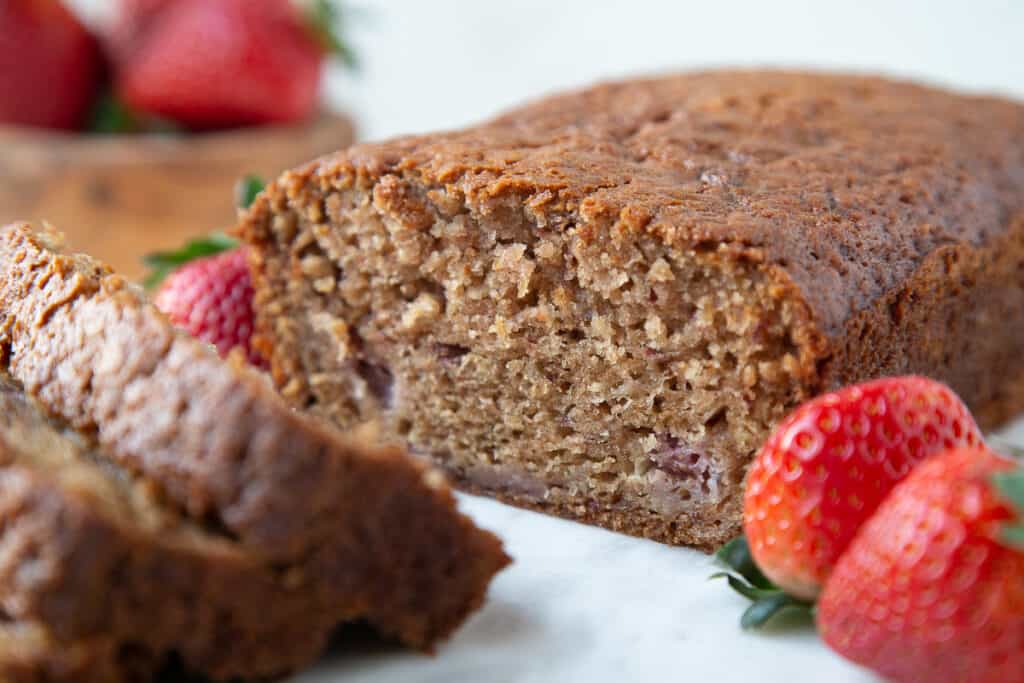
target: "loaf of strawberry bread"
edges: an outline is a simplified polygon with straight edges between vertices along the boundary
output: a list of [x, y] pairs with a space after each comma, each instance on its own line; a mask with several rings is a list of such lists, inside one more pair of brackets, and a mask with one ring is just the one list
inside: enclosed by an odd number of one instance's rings
[[882, 375], [918, 373], [944, 380], [964, 398], [984, 426], [998, 425], [1024, 406], [1024, 105], [997, 98], [969, 96], [874, 77], [769, 71], [713, 71], [607, 84], [543, 100], [466, 130], [357, 146], [285, 174], [259, 198], [238, 228], [253, 254], [259, 345], [272, 364], [274, 380], [288, 400], [343, 425], [381, 417], [389, 434], [446, 468], [463, 486], [510, 502], [670, 543], [712, 547], [738, 532], [744, 471], [772, 424], [799, 401], [828, 389]]

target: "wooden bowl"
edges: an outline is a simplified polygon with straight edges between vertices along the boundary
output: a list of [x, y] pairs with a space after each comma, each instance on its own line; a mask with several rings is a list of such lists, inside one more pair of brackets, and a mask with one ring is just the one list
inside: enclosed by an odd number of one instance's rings
[[140, 278], [144, 271], [140, 258], [151, 251], [176, 247], [189, 238], [229, 227], [235, 220], [233, 189], [238, 178], [251, 173], [269, 179], [292, 166], [352, 144], [354, 130], [349, 118], [338, 115], [325, 115], [307, 125], [256, 128], [192, 135], [88, 136], [0, 127], [0, 225], [16, 220], [47, 221], [68, 236], [69, 246], [101, 258], [129, 278]]

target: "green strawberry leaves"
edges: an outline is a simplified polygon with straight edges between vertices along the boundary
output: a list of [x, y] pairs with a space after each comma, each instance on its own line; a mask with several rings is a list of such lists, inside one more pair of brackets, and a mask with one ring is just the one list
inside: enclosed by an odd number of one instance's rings
[[741, 627], [745, 629], [759, 629], [773, 623], [781, 623], [780, 615], [797, 613], [806, 616], [812, 615], [813, 605], [805, 601], [792, 597], [772, 584], [757, 567], [750, 552], [746, 537], [740, 536], [722, 547], [716, 554], [716, 559], [727, 567], [726, 571], [714, 573], [710, 579], [725, 578], [732, 589], [752, 602], [741, 617]]
[[992, 476], [992, 482], [1001, 495], [1013, 505], [1017, 512], [1017, 520], [1003, 528], [1002, 539], [1007, 545], [1020, 550], [1024, 550], [1024, 466], [1019, 466], [1012, 470]]
[[716, 552], [716, 558], [737, 573], [750, 584], [760, 589], [775, 589], [774, 585], [767, 579], [756, 565], [750, 551], [748, 543], [745, 537], [741, 535], [725, 545]]
[[354, 70], [358, 67], [358, 61], [353, 50], [345, 44], [340, 34], [343, 16], [338, 7], [330, 0], [310, 0], [305, 3], [306, 23], [310, 34], [326, 53], [336, 56], [347, 67]]
[[[209, 235], [191, 240], [182, 247], [176, 250], [151, 253], [143, 258], [144, 262], [151, 270], [142, 283], [148, 289], [154, 289], [172, 272], [183, 265], [194, 260], [211, 256], [236, 248], [238, 244], [237, 240], [223, 233], [216, 232]], [[247, 175], [237, 182], [235, 188], [235, 203], [240, 210], [248, 208], [265, 186], [264, 181], [256, 175]]]
[[241, 209], [249, 208], [257, 196], [264, 189], [265, 185], [264, 181], [258, 176], [250, 174], [240, 179], [235, 186], [235, 202], [237, 207]]
[[156, 288], [171, 272], [190, 261], [215, 255], [233, 249], [238, 246], [237, 241], [222, 233], [214, 233], [208, 236], [195, 239], [188, 242], [182, 247], [176, 250], [152, 253], [145, 256], [142, 260], [151, 270], [143, 282], [144, 286], [148, 289]]
[[737, 576], [726, 572], [720, 572], [712, 575], [710, 579], [726, 578], [731, 588], [753, 602], [743, 613], [740, 623], [742, 628], [748, 630], [761, 628], [765, 626], [777, 616], [790, 609], [809, 610], [811, 606], [789, 595], [778, 589], [758, 589]]
[[141, 113], [132, 109], [126, 105], [111, 92], [105, 92], [98, 97], [92, 109], [87, 128], [89, 132], [106, 135], [151, 133], [162, 134], [173, 134], [182, 132], [182, 127], [169, 120]]

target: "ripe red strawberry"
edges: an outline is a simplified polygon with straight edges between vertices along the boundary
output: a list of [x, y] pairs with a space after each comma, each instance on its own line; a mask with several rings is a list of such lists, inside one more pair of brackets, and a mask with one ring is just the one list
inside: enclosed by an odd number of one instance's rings
[[1024, 674], [1024, 468], [983, 449], [956, 449], [931, 458], [900, 483], [861, 529], [836, 566], [825, 587], [818, 608], [818, 627], [825, 642], [844, 656], [900, 683], [1022, 683]]
[[757, 455], [748, 475], [744, 509], [744, 530], [754, 561], [766, 577], [794, 597], [812, 601], [858, 528], [873, 512], [896, 483], [924, 458], [952, 447], [981, 445], [982, 436], [966, 407], [948, 387], [926, 378], [910, 376], [877, 380], [823, 395], [800, 406], [780, 424]]
[[233, 348], [240, 348], [252, 364], [263, 367], [264, 362], [260, 355], [252, 349], [250, 342], [253, 326], [253, 289], [245, 251], [240, 247], [226, 252], [189, 261], [168, 275], [154, 298], [155, 305], [169, 317], [172, 322], [188, 331], [192, 336], [216, 346], [221, 355], [226, 356]]
[[[302, 120], [311, 116], [317, 107], [321, 65], [329, 49], [344, 50], [327, 28], [331, 12], [321, 9], [316, 26], [290, 0], [176, 0], [153, 13], [149, 2], [144, 3], [139, 35], [122, 35], [120, 72], [117, 81], [118, 96], [131, 108], [199, 129]], [[329, 7], [321, 2], [316, 7]]]
[[0, 5], [0, 122], [29, 126], [62, 129], [76, 129], [81, 126], [96, 94], [102, 69], [102, 62], [97, 42], [68, 10], [57, 0], [4, 0]]

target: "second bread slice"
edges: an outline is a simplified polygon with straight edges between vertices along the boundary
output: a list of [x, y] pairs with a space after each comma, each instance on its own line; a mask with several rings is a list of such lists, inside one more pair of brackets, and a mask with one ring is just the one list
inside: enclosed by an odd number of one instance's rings
[[[348, 615], [334, 611], [316, 592], [291, 586], [288, 577], [246, 555], [234, 543], [207, 532], [161, 504], [157, 492], [108, 463], [81, 438], [47, 419], [37, 405], [9, 380], [0, 380], [0, 605], [9, 627], [0, 637], [0, 681], [35, 670], [41, 679], [62, 678], [55, 673], [103, 666], [110, 676], [158, 670], [174, 653], [190, 671], [201, 671], [215, 679], [277, 675], [309, 663], [322, 649], [334, 625]], [[11, 644], [9, 656], [3, 654], [4, 644]]]

